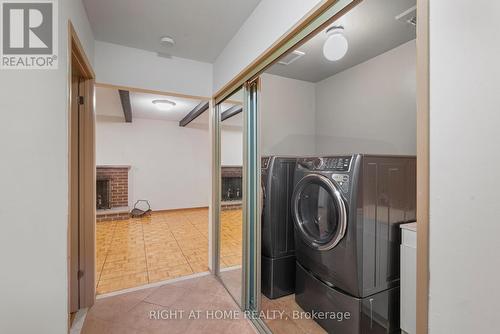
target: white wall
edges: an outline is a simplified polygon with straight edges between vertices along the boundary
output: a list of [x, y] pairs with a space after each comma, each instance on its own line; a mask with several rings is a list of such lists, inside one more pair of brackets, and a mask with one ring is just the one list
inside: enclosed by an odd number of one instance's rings
[[261, 155], [313, 155], [315, 152], [315, 84], [308, 82], [286, 78], [269, 74], [264, 74], [261, 78], [261, 86], [260, 107], [262, 111], [261, 116]]
[[[186, 127], [179, 127], [178, 122], [135, 118], [132, 123], [126, 123], [120, 118], [98, 116], [96, 128], [96, 165], [130, 165], [129, 178], [129, 205], [133, 205], [137, 199], [145, 199], [149, 200], [153, 210], [160, 210], [199, 207], [208, 206], [210, 185], [210, 158], [208, 126], [203, 124], [190, 125]], [[222, 165], [242, 165], [242, 130], [233, 126], [222, 131]]]
[[215, 92], [228, 82], [262, 53], [291, 28], [316, 5], [322, 0], [262, 0], [217, 58], [214, 65], [214, 72], [213, 91]]
[[500, 181], [499, 175], [500, 157], [499, 143], [500, 105], [500, 36], [498, 32], [498, 16], [500, 5], [498, 1], [439, 0], [430, 2], [430, 313], [429, 318], [430, 334], [451, 333], [461, 334], [498, 332], [500, 289], [499, 241], [500, 223], [498, 214]]
[[221, 166], [243, 166], [243, 131], [242, 126], [223, 126], [221, 133]]
[[0, 144], [2, 155], [0, 168], [0, 221], [2, 228], [0, 235], [0, 262], [2, 266], [0, 277], [0, 333], [30, 333], [67, 334], [68, 312], [67, 243], [68, 209], [68, 33], [68, 19], [72, 20], [89, 59], [93, 59], [93, 36], [81, 0], [59, 1], [59, 70], [10, 70], [0, 71], [0, 107], [2, 118], [0, 125]]
[[261, 106], [261, 155], [275, 154], [284, 155], [340, 154], [350, 152], [389, 154], [416, 154], [416, 54], [415, 41], [410, 41], [388, 52], [317, 83], [313, 83], [267, 74], [262, 75]]
[[134, 118], [133, 123], [125, 123], [119, 120], [106, 119], [99, 117], [96, 129], [97, 146], [96, 151], [97, 165], [131, 165], [129, 180], [130, 184], [129, 202], [133, 205], [137, 199], [149, 200], [153, 210], [173, 209], [208, 206], [209, 198], [209, 136], [207, 127], [179, 127], [178, 122]]
[[416, 154], [416, 48], [415, 41], [411, 41], [358, 65], [317, 83], [316, 88], [316, 154], [339, 154], [353, 152], [387, 154]]
[[95, 47], [95, 55], [97, 82], [146, 89], [208, 97], [212, 96], [212, 64], [176, 57], [168, 58], [158, 57], [156, 53], [109, 43], [97, 41]]

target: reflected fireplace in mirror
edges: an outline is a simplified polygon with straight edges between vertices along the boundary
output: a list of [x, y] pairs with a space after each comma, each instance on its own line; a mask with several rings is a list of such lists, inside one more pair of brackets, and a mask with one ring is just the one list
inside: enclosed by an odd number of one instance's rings
[[242, 200], [242, 166], [223, 166], [221, 169], [221, 194], [222, 202], [238, 201]]

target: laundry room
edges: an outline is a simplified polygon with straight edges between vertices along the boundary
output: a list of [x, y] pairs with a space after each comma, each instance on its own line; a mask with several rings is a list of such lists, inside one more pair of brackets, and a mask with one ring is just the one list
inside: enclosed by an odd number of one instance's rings
[[[260, 148], [262, 177], [261, 258], [261, 311], [285, 311], [286, 318], [264, 320], [272, 332], [317, 333], [392, 333], [400, 330], [415, 333], [415, 243], [401, 244], [409, 240], [415, 240], [416, 221], [416, 119], [417, 109], [416, 82], [416, 1], [365, 0], [302, 44], [287, 53], [272, 64], [259, 77]], [[300, 317], [297, 312], [325, 312], [325, 318]], [[332, 319], [343, 314], [343, 319]]]

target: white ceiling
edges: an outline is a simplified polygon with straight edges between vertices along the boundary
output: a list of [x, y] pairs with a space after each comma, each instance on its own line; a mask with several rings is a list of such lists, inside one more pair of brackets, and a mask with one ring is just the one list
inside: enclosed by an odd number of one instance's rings
[[[148, 119], [178, 122], [181, 120], [201, 102], [201, 100], [194, 99], [134, 92], [130, 92], [130, 96], [132, 113], [132, 120], [137, 119]], [[125, 121], [121, 102], [117, 88], [102, 87], [98, 86], [96, 89], [96, 113], [98, 117], [104, 118], [113, 119], [123, 122]], [[161, 111], [151, 102], [156, 99], [166, 99], [175, 102], [176, 106], [167, 111]], [[204, 126], [208, 127], [208, 112], [205, 112], [197, 118], [187, 126]], [[222, 103], [222, 112], [232, 107], [237, 103], [241, 103], [239, 95], [232, 95], [232, 100]], [[240, 114], [225, 121], [224, 125], [240, 126], [244, 123]]]
[[346, 69], [366, 61], [417, 37], [415, 28], [403, 21], [397, 21], [395, 17], [415, 5], [417, 0], [365, 0], [332, 25], [341, 25], [345, 28], [344, 32], [349, 44], [348, 52], [344, 58], [336, 62], [330, 62], [323, 57], [322, 48], [327, 37], [324, 30], [297, 49], [307, 54], [289, 65], [275, 64], [266, 72], [286, 77], [313, 82], [320, 81]]
[[[172, 96], [158, 95], [134, 92], [130, 92], [130, 96], [132, 112], [132, 119], [136, 118], [153, 119], [178, 122], [182, 119], [202, 101], [200, 100], [183, 98]], [[102, 87], [96, 87], [96, 114], [99, 116], [115, 117], [124, 119], [123, 111], [119, 95], [118, 90], [114, 88]], [[176, 106], [167, 111], [161, 111], [151, 102], [156, 99], [166, 99], [175, 102]]]
[[[98, 40], [151, 51], [168, 53], [174, 56], [213, 63], [213, 62], [261, 0], [140, 0], [83, 0], [96, 39]], [[159, 41], [162, 36], [171, 36], [176, 42], [173, 47], [161, 47]]]

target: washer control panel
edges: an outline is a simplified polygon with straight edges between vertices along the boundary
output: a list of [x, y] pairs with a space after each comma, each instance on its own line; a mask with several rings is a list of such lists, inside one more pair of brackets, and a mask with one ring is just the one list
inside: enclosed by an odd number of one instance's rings
[[345, 174], [332, 174], [331, 178], [340, 186], [343, 192], [348, 192], [349, 188], [350, 178], [349, 180], [349, 175]]

